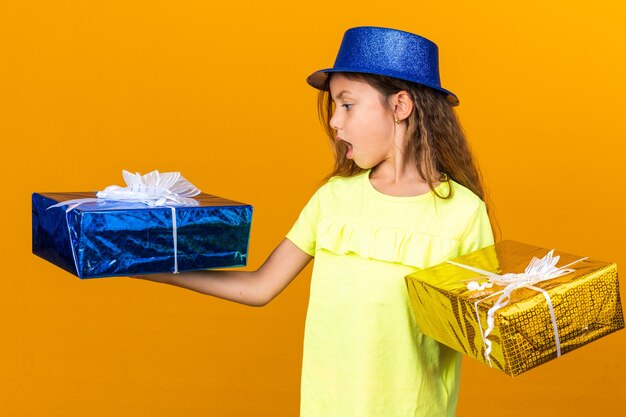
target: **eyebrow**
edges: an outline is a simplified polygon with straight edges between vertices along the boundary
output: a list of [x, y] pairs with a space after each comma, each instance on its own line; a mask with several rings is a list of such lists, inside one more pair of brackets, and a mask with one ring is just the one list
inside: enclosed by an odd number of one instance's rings
[[351, 92], [347, 90], [342, 90], [338, 95], [333, 98], [336, 100], [340, 100], [346, 93], [350, 94]]

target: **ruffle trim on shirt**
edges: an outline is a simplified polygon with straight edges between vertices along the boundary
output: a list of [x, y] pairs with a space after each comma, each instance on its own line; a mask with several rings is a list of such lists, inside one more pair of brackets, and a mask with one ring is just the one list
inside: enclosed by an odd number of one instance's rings
[[322, 249], [337, 254], [355, 254], [361, 257], [371, 259], [388, 262], [398, 263], [422, 269], [433, 266], [446, 260], [457, 256], [459, 241], [455, 239], [438, 237], [416, 231], [365, 224], [352, 223], [326, 217], [322, 217], [318, 226], [316, 250]]

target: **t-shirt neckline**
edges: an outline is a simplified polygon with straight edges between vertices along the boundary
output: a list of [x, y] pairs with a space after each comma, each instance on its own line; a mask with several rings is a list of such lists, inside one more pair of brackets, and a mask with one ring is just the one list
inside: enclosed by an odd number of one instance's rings
[[[394, 196], [383, 193], [379, 191], [375, 188], [371, 182], [369, 177], [372, 169], [369, 169], [362, 174], [362, 179], [365, 183], [366, 188], [370, 194], [378, 198], [390, 201], [401, 202], [413, 202], [433, 198], [435, 193], [431, 190], [423, 194], [412, 196]], [[442, 182], [434, 188], [442, 195], [442, 189], [447, 182]]]

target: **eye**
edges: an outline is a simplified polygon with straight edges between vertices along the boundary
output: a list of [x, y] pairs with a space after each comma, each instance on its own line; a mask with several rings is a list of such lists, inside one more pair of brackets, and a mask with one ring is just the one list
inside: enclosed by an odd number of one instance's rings
[[345, 107], [348, 110], [350, 110], [352, 106], [352, 104], [346, 103], [341, 105], [343, 106], [341, 107]]

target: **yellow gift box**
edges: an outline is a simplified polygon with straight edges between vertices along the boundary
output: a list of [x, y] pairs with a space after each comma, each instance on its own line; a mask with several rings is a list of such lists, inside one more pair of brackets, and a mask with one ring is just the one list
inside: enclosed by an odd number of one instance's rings
[[[530, 369], [624, 327], [624, 322], [619, 293], [616, 264], [545, 249], [513, 241], [506, 240], [442, 264], [413, 273], [405, 278], [410, 300], [417, 324], [421, 332], [458, 351], [481, 361], [511, 376], [516, 376]], [[490, 281], [495, 283], [489, 289]]]

